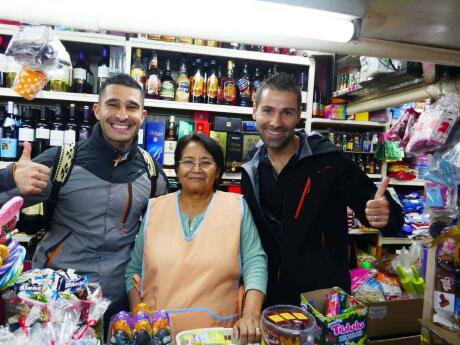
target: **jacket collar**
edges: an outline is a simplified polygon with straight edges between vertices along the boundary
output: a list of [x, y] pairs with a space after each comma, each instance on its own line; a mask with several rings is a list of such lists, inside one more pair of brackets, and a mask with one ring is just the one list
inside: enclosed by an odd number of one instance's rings
[[108, 158], [113, 161], [115, 166], [120, 162], [128, 159], [134, 156], [138, 150], [137, 143], [137, 134], [133, 141], [130, 148], [126, 151], [115, 148], [105, 140], [102, 134], [102, 130], [99, 121], [94, 125], [91, 136], [88, 139], [91, 145], [97, 147], [97, 149], [103, 156]]

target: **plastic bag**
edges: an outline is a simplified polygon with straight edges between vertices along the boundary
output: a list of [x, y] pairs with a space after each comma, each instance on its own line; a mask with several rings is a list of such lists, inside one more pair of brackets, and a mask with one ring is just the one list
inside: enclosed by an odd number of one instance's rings
[[424, 153], [431, 152], [439, 148], [446, 143], [447, 139], [459, 116], [459, 98], [457, 93], [453, 93], [442, 97], [433, 105], [433, 107], [422, 113], [414, 127], [412, 135], [406, 147], [406, 151], [413, 154]]
[[381, 284], [374, 280], [370, 280], [372, 281], [367, 281], [362, 284], [358, 289], [355, 294], [355, 298], [361, 301], [366, 302], [379, 302], [385, 300], [384, 291]]
[[457, 187], [451, 188], [447, 186], [434, 182], [430, 181], [426, 181], [425, 186], [425, 193], [424, 198], [425, 206], [431, 214], [456, 214], [458, 208], [457, 201], [458, 194], [457, 191]]

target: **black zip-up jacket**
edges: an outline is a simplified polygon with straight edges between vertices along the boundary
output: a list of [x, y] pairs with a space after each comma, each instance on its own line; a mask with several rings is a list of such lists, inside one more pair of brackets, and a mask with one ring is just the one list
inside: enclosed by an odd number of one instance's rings
[[[370, 227], [365, 215], [365, 208], [367, 201], [373, 199], [377, 189], [373, 182], [359, 168], [353, 161], [348, 158], [336, 147], [318, 133], [307, 134], [302, 130], [295, 133], [301, 137], [302, 144], [297, 161], [282, 170], [283, 178], [290, 183], [284, 191], [281, 236], [275, 232], [266, 218], [260, 204], [258, 167], [261, 159], [265, 154], [266, 150], [263, 144], [258, 144], [258, 149], [251, 160], [243, 165], [242, 182], [242, 189], [250, 208], [259, 231], [261, 241], [268, 258], [268, 282], [266, 306], [277, 304], [290, 304], [299, 305], [301, 293], [314, 290], [336, 286], [342, 287], [346, 291], [350, 291], [350, 282], [348, 256], [348, 234], [346, 208], [350, 207], [362, 223]], [[391, 209], [389, 224], [381, 231], [388, 234], [396, 233], [402, 228], [403, 218], [400, 206], [386, 193]]]

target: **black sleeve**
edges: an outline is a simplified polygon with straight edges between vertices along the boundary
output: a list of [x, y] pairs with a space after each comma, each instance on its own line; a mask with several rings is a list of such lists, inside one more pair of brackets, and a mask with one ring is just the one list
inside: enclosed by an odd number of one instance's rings
[[[377, 188], [370, 178], [350, 159], [342, 156], [340, 159], [343, 161], [344, 171], [341, 182], [342, 189], [348, 206], [352, 209], [361, 223], [368, 227], [372, 227], [367, 220], [365, 213], [366, 204], [368, 200], [372, 200], [377, 192]], [[390, 205], [390, 214], [388, 223], [385, 227], [380, 229], [385, 235], [395, 235], [401, 230], [404, 222], [404, 219], [401, 208], [398, 203], [394, 201], [390, 194], [386, 191], [385, 195]]]

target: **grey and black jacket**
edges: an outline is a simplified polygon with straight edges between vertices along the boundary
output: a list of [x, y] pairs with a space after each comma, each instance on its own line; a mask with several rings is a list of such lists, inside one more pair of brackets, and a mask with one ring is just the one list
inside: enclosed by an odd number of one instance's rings
[[[87, 274], [91, 282], [100, 282], [105, 296], [115, 303], [125, 297], [124, 278], [125, 269], [130, 258], [130, 252], [139, 228], [139, 221], [145, 210], [153, 187], [150, 180], [144, 159], [138, 148], [136, 139], [129, 151], [124, 153], [114, 148], [104, 140], [99, 123], [94, 126], [91, 137], [78, 145], [73, 168], [66, 183], [61, 187], [48, 231], [37, 247], [33, 260], [33, 266], [38, 268], [47, 267], [54, 269], [74, 268], [79, 274]], [[19, 194], [13, 179], [11, 166], [0, 171], [0, 205]], [[54, 147], [37, 156], [34, 161], [52, 168], [56, 164], [58, 148]], [[25, 207], [49, 199], [51, 190], [51, 180], [46, 189], [40, 194], [25, 197]], [[162, 170], [157, 167], [157, 176], [155, 195], [166, 194], [168, 189], [167, 179]]]

